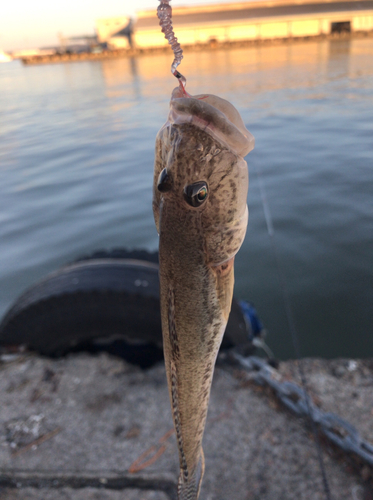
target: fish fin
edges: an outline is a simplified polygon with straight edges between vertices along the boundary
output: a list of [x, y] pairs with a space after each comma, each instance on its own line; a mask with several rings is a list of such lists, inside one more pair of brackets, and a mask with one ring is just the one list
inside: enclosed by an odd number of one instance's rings
[[179, 451], [180, 467], [181, 472], [180, 473], [184, 478], [188, 478], [188, 469], [184, 451], [184, 448], [182, 435], [178, 401], [178, 379], [176, 367], [175, 363], [172, 361], [170, 362], [171, 384], [171, 405], [172, 407], [174, 424], [178, 446]]
[[198, 500], [203, 476], [204, 475], [205, 463], [203, 450], [201, 450], [201, 455], [197, 467], [194, 472], [194, 473], [190, 475], [185, 475], [182, 470], [179, 477], [178, 486], [178, 500]]

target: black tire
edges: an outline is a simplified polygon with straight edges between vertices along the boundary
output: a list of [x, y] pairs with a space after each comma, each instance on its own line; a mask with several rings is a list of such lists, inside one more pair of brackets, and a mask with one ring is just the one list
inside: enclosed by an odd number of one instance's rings
[[[82, 258], [50, 274], [44, 279], [29, 289], [18, 299], [5, 316], [0, 326], [0, 345], [24, 345], [45, 355], [57, 356], [96, 339], [113, 339], [118, 336], [131, 344], [151, 344], [161, 349], [162, 339], [159, 303], [158, 254], [141, 251], [129, 252], [121, 248], [110, 252], [101, 251]], [[223, 348], [248, 342], [248, 337], [245, 321], [238, 303], [233, 299], [232, 310], [222, 346]]]

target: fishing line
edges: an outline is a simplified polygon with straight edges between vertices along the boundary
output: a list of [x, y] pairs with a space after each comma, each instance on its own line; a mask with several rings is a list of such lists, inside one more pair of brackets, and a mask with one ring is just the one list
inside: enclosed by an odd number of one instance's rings
[[294, 316], [291, 304], [290, 296], [287, 284], [285, 273], [282, 266], [276, 242], [273, 221], [266, 193], [266, 191], [260, 166], [254, 166], [259, 186], [260, 194], [268, 233], [271, 243], [272, 250], [274, 255], [276, 268], [280, 284], [288, 324], [297, 361], [298, 361], [298, 368], [302, 386], [304, 391], [308, 414], [311, 427], [315, 440], [318, 459], [321, 474], [326, 498], [328, 500], [332, 500], [329, 484], [327, 477], [325, 465], [320, 442], [315, 423], [312, 418], [311, 411], [311, 407], [307, 381], [301, 358], [301, 354], [299, 338], [295, 324]]

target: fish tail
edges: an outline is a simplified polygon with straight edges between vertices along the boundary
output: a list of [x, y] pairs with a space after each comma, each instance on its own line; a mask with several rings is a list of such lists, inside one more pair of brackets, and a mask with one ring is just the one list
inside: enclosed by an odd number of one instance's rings
[[179, 478], [178, 487], [178, 500], [197, 500], [199, 496], [205, 466], [203, 450], [201, 450], [201, 456], [197, 466], [193, 474], [189, 475], [188, 472], [181, 471]]

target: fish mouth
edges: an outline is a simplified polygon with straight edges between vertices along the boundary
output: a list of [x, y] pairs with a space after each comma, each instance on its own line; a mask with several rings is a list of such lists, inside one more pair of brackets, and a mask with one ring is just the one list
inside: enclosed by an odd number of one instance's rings
[[193, 125], [208, 133], [239, 156], [244, 157], [254, 148], [255, 140], [253, 136], [246, 128], [241, 117], [235, 107], [227, 101], [217, 96], [209, 94], [205, 94], [187, 97], [182, 92], [178, 86], [172, 93], [168, 121], [170, 124], [179, 124], [188, 123]]

